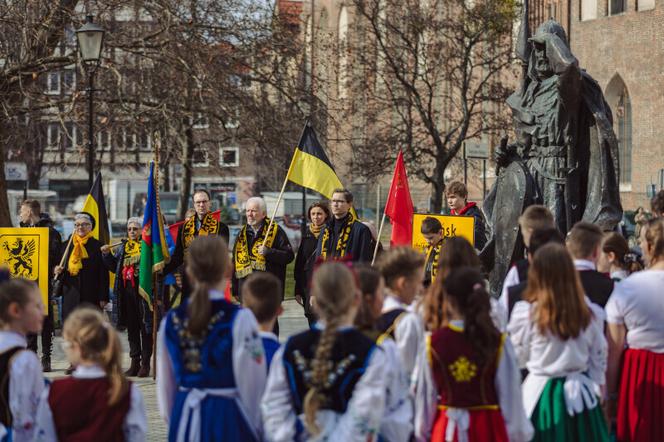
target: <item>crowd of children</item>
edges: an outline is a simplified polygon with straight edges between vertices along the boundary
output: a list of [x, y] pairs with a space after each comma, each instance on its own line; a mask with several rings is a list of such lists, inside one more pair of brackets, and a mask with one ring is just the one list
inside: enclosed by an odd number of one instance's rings
[[[281, 344], [272, 331], [281, 310], [281, 282], [266, 272], [250, 275], [243, 287], [243, 307], [224, 299], [229, 251], [222, 237], [206, 236], [191, 241], [185, 270], [193, 289], [189, 301], [170, 311], [160, 325], [157, 341], [157, 397], [160, 414], [168, 426], [169, 441], [585, 441], [664, 441], [664, 219], [649, 220], [639, 234], [646, 267], [643, 271], [619, 234], [604, 234], [592, 224], [578, 223], [565, 238], [555, 228], [546, 208], [532, 205], [519, 219], [528, 258], [510, 269], [500, 301], [490, 295], [476, 250], [463, 238], [443, 238], [432, 220], [422, 224], [430, 248], [425, 256], [407, 247], [393, 247], [383, 253], [375, 266], [332, 261], [317, 264], [306, 292], [317, 321]], [[121, 368], [121, 349], [117, 333], [98, 310], [79, 308], [68, 317], [63, 330], [65, 354], [76, 368], [71, 377], [45, 383], [36, 354], [26, 350], [26, 334], [40, 331], [43, 307], [36, 284], [15, 278], [0, 284], [0, 400], [0, 441], [142, 441], [147, 435], [146, 411], [140, 390], [125, 377]]]

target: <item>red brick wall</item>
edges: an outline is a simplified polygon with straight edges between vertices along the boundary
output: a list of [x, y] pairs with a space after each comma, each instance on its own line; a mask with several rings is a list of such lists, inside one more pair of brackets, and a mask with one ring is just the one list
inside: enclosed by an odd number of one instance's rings
[[631, 100], [632, 114], [632, 174], [631, 191], [622, 192], [623, 207], [627, 210], [649, 204], [646, 194], [646, 185], [652, 182], [657, 183], [659, 169], [664, 168], [664, 0], [657, 0], [654, 10], [636, 11], [636, 0], [628, 0], [625, 14], [606, 16], [606, 0], [598, 0], [598, 19], [580, 21], [580, 0], [571, 0], [571, 42], [573, 52], [584, 69], [598, 81], [605, 93], [609, 83], [616, 74], [621, 77], [627, 88]]

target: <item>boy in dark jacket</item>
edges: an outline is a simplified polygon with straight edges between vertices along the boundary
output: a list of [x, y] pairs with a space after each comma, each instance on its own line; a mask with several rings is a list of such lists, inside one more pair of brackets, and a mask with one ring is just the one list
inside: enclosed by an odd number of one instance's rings
[[469, 216], [473, 216], [475, 220], [474, 229], [474, 246], [479, 252], [483, 249], [487, 241], [487, 237], [486, 220], [482, 211], [478, 206], [476, 202], [471, 202], [467, 201], [468, 193], [466, 186], [462, 182], [454, 181], [447, 186], [446, 191], [447, 202], [452, 215]]

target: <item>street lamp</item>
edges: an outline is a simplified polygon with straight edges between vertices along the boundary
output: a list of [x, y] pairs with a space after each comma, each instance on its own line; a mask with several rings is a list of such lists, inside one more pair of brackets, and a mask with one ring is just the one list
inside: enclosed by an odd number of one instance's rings
[[80, 28], [76, 32], [82, 63], [86, 71], [88, 83], [86, 90], [88, 101], [88, 156], [87, 160], [88, 164], [88, 173], [89, 187], [92, 188], [94, 176], [94, 140], [93, 109], [93, 97], [94, 93], [93, 82], [94, 74], [99, 64], [102, 50], [105, 30], [93, 22], [93, 17], [89, 14], [86, 18], [86, 23]]

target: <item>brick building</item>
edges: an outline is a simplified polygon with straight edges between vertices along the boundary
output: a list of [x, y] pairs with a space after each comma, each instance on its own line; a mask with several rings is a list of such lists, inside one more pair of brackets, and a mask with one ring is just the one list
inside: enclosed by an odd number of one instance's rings
[[542, 21], [554, 17], [566, 28], [573, 52], [582, 67], [598, 81], [613, 112], [615, 132], [619, 140], [621, 177], [620, 182], [622, 202], [625, 210], [633, 210], [640, 206], [648, 206], [653, 185], [658, 191], [664, 184], [664, 52], [664, 0], [531, 0], [530, 5], [531, 28], [535, 29]]

